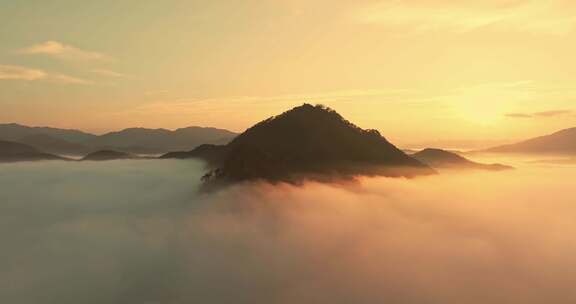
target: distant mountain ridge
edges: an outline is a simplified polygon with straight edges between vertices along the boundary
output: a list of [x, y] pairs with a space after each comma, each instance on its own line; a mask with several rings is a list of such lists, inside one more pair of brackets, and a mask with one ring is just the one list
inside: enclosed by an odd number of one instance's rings
[[490, 148], [481, 152], [510, 153], [532, 153], [555, 154], [569, 154], [571, 155], [576, 154], [576, 127], [574, 128], [565, 129], [551, 134], [530, 139], [517, 143]]
[[93, 145], [101, 147], [112, 147], [129, 150], [127, 152], [144, 153], [159, 153], [177, 150], [190, 149], [203, 144], [225, 144], [234, 138], [237, 134], [227, 130], [207, 127], [188, 127], [174, 130], [160, 129], [130, 128], [119, 131], [107, 133], [98, 137], [92, 141]]
[[297, 182], [303, 178], [321, 179], [325, 178], [360, 175], [408, 176], [435, 174], [434, 169], [407, 155], [385, 139], [377, 130], [364, 130], [346, 120], [332, 109], [319, 105], [305, 104], [261, 122], [248, 129], [225, 146], [204, 145], [188, 152], [168, 153], [163, 158], [200, 158], [208, 160], [214, 169], [205, 176], [205, 180], [219, 182], [232, 182], [261, 179], [271, 181]]
[[85, 154], [91, 152], [91, 148], [85, 144], [65, 140], [60, 138], [45, 134], [36, 134], [34, 135], [27, 136], [18, 140], [18, 142], [29, 145], [41, 150], [60, 155], [80, 155]]
[[85, 143], [97, 137], [96, 135], [81, 131], [72, 129], [64, 129], [48, 127], [32, 127], [10, 122], [9, 124], [0, 124], [0, 139], [5, 140], [17, 141], [24, 137], [38, 135], [46, 135], [66, 141], [78, 143]]
[[130, 128], [101, 135], [96, 135], [76, 130], [62, 129], [46, 127], [30, 127], [13, 123], [11, 124], [0, 124], [0, 140], [24, 143], [46, 152], [61, 155], [81, 155], [100, 150], [117, 150], [128, 153], [155, 154], [161, 154], [169, 151], [191, 149], [202, 144], [226, 144], [238, 134], [223, 129], [200, 127], [190, 127], [178, 129], [173, 131], [164, 129]]

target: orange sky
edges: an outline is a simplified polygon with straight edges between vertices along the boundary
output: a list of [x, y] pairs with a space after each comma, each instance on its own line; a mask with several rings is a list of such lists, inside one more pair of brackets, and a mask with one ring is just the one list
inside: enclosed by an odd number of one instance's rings
[[304, 102], [327, 104], [361, 127], [378, 129], [387, 137], [402, 146], [431, 141], [454, 146], [488, 145], [493, 142], [517, 140], [576, 125], [576, 89], [573, 72], [576, 68], [576, 2], [562, 0], [454, 1], [438, 0], [404, 1], [302, 0], [282, 1], [262, 0], [232, 1], [136, 0], [122, 1], [104, 0], [89, 4], [71, 0], [38, 1], [24, 0], [1, 5], [0, 17], [5, 25], [0, 30], [0, 121], [74, 128], [98, 132], [133, 126], [174, 128], [192, 125], [214, 126], [240, 131], [258, 121]]

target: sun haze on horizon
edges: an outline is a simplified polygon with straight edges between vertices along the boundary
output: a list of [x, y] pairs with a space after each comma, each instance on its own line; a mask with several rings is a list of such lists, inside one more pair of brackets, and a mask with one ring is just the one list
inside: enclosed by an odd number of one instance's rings
[[3, 25], [0, 29], [0, 122], [72, 128], [99, 133], [127, 127], [175, 128], [193, 125], [220, 127], [239, 132], [263, 119], [305, 102], [326, 104], [363, 128], [378, 128], [386, 137], [402, 145], [423, 142], [447, 143], [513, 141], [576, 126], [576, 88], [572, 71], [576, 69], [576, 3], [568, 0], [499, 0], [477, 1], [420, 0], [404, 1], [363, 0], [268, 1], [264, 0], [234, 1], [133, 0], [121, 1], [105, 0], [88, 2], [69, 0], [42, 1], [26, 0], [2, 2], [0, 12]]

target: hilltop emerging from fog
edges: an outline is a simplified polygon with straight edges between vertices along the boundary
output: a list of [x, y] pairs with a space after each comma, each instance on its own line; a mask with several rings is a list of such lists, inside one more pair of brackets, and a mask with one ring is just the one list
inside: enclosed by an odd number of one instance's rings
[[357, 175], [373, 175], [410, 177], [420, 175], [435, 174], [434, 170], [417, 160], [407, 155], [385, 139], [377, 130], [364, 130], [346, 120], [332, 109], [319, 105], [305, 104], [263, 121], [250, 128], [226, 145], [205, 145], [188, 152], [169, 153], [163, 158], [201, 158], [207, 160], [213, 168], [204, 178], [209, 182], [232, 182], [261, 179], [271, 181], [296, 182], [304, 178], [321, 179], [329, 179], [335, 177], [351, 177]]
[[472, 161], [456, 153], [440, 149], [428, 148], [421, 151], [411, 154], [411, 156], [428, 165], [436, 169], [468, 169], [494, 171], [500, 171], [513, 169], [513, 167], [501, 164], [485, 164]]

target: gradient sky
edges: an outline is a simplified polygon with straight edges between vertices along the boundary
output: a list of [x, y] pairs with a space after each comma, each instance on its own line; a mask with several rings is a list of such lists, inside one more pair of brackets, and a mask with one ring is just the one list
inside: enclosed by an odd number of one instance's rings
[[0, 121], [81, 129], [96, 132], [135, 126], [175, 128], [193, 125], [212, 126], [241, 131], [258, 121], [304, 102], [327, 104], [361, 127], [379, 129], [386, 137], [402, 145], [425, 142], [438, 142], [445, 146], [472, 146], [468, 141], [478, 141], [482, 144], [520, 139], [576, 126], [576, 2], [569, 0], [448, 1], [444, 0], [398, 1], [346, 0], [210, 0], [122, 0], [79, 1], [75, 0], [0, 0]]

